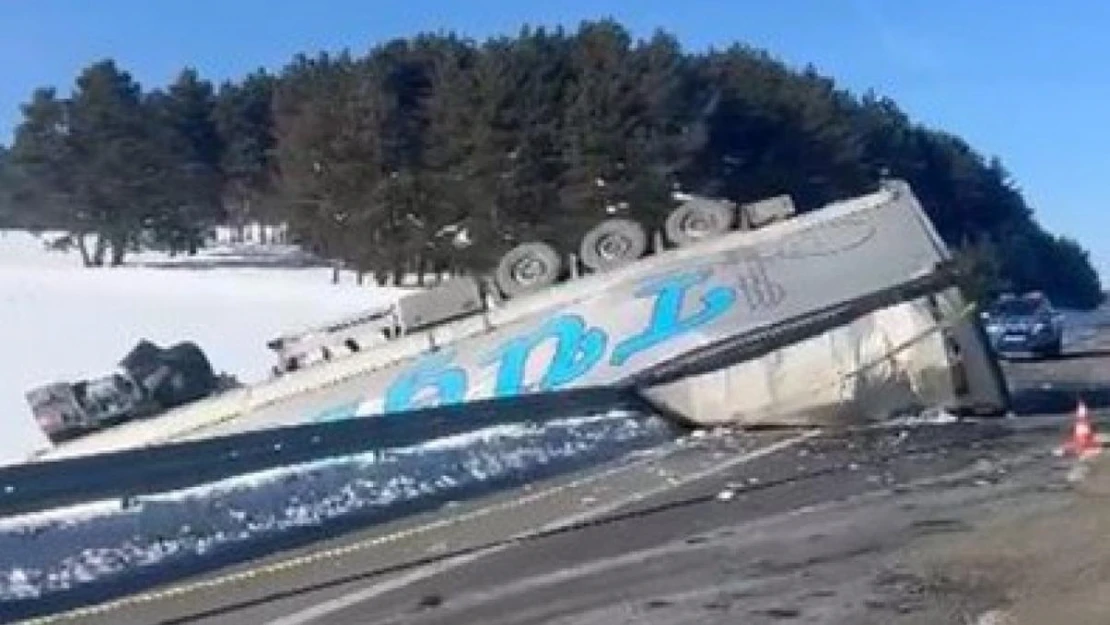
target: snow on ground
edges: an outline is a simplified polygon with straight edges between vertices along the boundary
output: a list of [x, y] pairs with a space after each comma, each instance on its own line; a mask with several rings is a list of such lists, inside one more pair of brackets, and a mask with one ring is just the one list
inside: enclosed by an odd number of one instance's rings
[[0, 419], [4, 419], [0, 441], [0, 463], [20, 459], [48, 443], [33, 422], [24, 398], [25, 391], [42, 384], [108, 372], [143, 337], [165, 346], [183, 340], [194, 340], [205, 350], [216, 369], [234, 374], [244, 381], [263, 380], [274, 360], [265, 342], [281, 333], [388, 303], [404, 291], [356, 285], [350, 273], [333, 285], [331, 268], [307, 265], [305, 256], [289, 246], [261, 246], [253, 243], [212, 247], [196, 257], [171, 259], [162, 253], [142, 253], [129, 258], [126, 267], [89, 269], [81, 266], [79, 254], [46, 251], [44, 240], [26, 232], [0, 230], [0, 343], [11, 356], [0, 367]]
[[543, 475], [646, 450], [668, 439], [669, 429], [661, 418], [622, 411], [558, 420], [542, 425], [524, 424], [494, 427], [386, 452], [360, 454], [264, 471], [174, 493], [139, 498], [121, 510], [120, 502], [109, 501], [0, 520], [0, 606], [7, 601], [42, 598], [89, 583], [171, 567], [198, 558], [217, 558], [235, 548], [267, 549], [264, 542], [280, 535], [357, 517], [372, 521], [386, 519], [396, 507], [423, 502], [443, 502], [490, 485], [527, 482]]

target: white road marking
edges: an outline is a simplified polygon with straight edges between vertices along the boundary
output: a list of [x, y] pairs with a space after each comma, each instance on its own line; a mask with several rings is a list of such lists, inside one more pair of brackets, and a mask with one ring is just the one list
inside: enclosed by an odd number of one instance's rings
[[[325, 616], [453, 569], [473, 562], [511, 547], [515, 543], [508, 543], [417, 569], [405, 575], [346, 594], [276, 620], [270, 621], [270, 625], [305, 625]], [[640, 500], [660, 494], [686, 484], [704, 479], [732, 467], [757, 459], [819, 435], [820, 430], [811, 430], [805, 433], [729, 459], [708, 468], [668, 482], [661, 486], [632, 494], [591, 510], [562, 518], [539, 528], [541, 532], [579, 523], [594, 517], [603, 515]], [[533, 532], [526, 532], [515, 536], [519, 539]]]
[[468, 554], [423, 567], [396, 578], [391, 579], [359, 591], [352, 592], [276, 620], [269, 621], [269, 625], [301, 625], [363, 602], [372, 598], [404, 587], [440, 573], [459, 567], [491, 554], [509, 548], [508, 544]]

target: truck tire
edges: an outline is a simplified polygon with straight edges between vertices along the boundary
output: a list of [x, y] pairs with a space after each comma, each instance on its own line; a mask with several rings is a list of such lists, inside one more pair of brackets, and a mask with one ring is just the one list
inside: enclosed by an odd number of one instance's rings
[[683, 204], [671, 212], [665, 221], [664, 228], [667, 239], [673, 244], [679, 247], [685, 247], [703, 240], [723, 235], [733, 229], [737, 217], [735, 207], [722, 202], [716, 202], [699, 199], [693, 199]]
[[120, 366], [126, 370], [135, 378], [147, 377], [159, 367], [164, 354], [164, 350], [146, 339], [142, 339], [136, 345], [120, 362]]
[[640, 258], [646, 253], [648, 246], [648, 236], [643, 226], [634, 220], [618, 218], [603, 221], [587, 232], [580, 245], [580, 257], [584, 265], [594, 271], [606, 271], [629, 264]]
[[563, 265], [560, 255], [552, 246], [542, 242], [529, 242], [518, 245], [507, 252], [500, 260], [495, 273], [495, 281], [498, 287], [506, 297], [512, 298], [542, 290], [556, 283], [562, 275]]
[[194, 367], [208, 377], [214, 376], [213, 370], [206, 355], [203, 351], [196, 343], [189, 341], [184, 341], [174, 345], [163, 352], [163, 357], [164, 361], [170, 361], [184, 364], [190, 367]]
[[166, 408], [170, 408], [206, 397], [216, 389], [218, 381], [206, 356], [199, 346], [192, 342], [181, 342], [163, 351], [161, 363], [168, 370], [156, 388], [148, 389], [159, 404]]

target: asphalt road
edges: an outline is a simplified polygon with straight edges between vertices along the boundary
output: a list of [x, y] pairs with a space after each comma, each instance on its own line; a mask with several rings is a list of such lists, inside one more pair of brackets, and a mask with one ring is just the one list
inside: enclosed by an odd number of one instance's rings
[[1080, 396], [1095, 410], [1110, 404], [1105, 372], [1110, 371], [1110, 331], [1102, 330], [1073, 344], [1068, 354], [1055, 361], [1012, 361], [1004, 364], [1018, 403], [1018, 418], [1000, 422], [893, 428], [882, 431], [815, 435], [797, 431], [756, 434], [723, 431], [693, 438], [620, 463], [459, 504], [202, 576], [193, 587], [170, 586], [58, 622], [120, 625], [270, 623], [278, 625], [408, 623], [424, 624], [629, 623], [905, 623], [924, 614], [915, 580], [899, 571], [900, 550], [922, 536], [961, 531], [1018, 492], [1038, 487], [1053, 468], [1047, 452], [1060, 439], [1068, 412]]

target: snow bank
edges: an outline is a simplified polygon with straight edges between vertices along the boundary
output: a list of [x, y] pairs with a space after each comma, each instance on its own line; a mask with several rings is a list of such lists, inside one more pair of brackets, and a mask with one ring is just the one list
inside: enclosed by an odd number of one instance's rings
[[174, 566], [190, 559], [218, 557], [232, 547], [245, 548], [276, 536], [357, 516], [371, 522], [388, 518], [399, 505], [426, 502], [443, 503], [487, 485], [527, 482], [541, 475], [614, 458], [659, 444], [669, 438], [669, 427], [661, 418], [614, 410], [606, 415], [561, 419], [542, 425], [500, 426], [382, 453], [370, 453], [265, 471], [175, 493], [143, 498], [122, 509], [119, 502], [107, 502], [0, 520], [0, 610], [5, 600], [38, 599], [87, 583]]
[[280, 333], [388, 303], [404, 291], [356, 286], [351, 276], [333, 285], [331, 268], [306, 265], [305, 258], [294, 247], [218, 246], [191, 258], [148, 253], [130, 257], [126, 267], [89, 269], [82, 267], [78, 253], [47, 252], [44, 239], [25, 232], [0, 230], [0, 342], [11, 356], [0, 367], [0, 418], [5, 420], [0, 441], [0, 463], [19, 459], [48, 443], [32, 421], [23, 396], [26, 390], [44, 383], [106, 372], [143, 337], [164, 345], [183, 340], [199, 342], [216, 368], [249, 381], [264, 378], [274, 361], [264, 343]]

